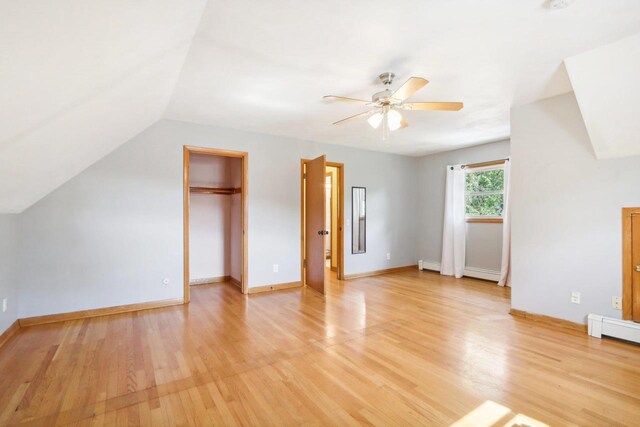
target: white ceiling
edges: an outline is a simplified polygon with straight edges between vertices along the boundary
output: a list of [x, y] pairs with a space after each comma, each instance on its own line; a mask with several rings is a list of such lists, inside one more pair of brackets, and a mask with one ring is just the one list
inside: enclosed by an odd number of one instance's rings
[[[281, 0], [266, 1], [237, 0], [233, 1], [209, 1], [167, 113], [170, 118], [412, 155], [431, 153], [510, 137], [509, 110], [511, 106], [572, 91], [562, 59], [640, 31], [640, 0], [577, 0], [567, 9], [551, 11], [543, 0], [464, 0], [364, 1], [325, 0], [317, 1]], [[364, 120], [332, 127], [332, 122], [365, 110], [358, 105], [322, 102], [322, 95], [331, 94], [368, 99], [383, 86], [376, 83], [377, 74], [392, 70], [397, 76], [397, 86], [411, 75], [426, 77], [431, 83], [410, 99], [424, 101], [464, 101], [465, 107], [461, 112], [406, 112], [409, 128], [392, 133], [391, 141], [382, 143], [380, 132], [372, 130]]]
[[565, 63], [596, 157], [602, 159], [640, 155], [640, 121], [638, 117], [640, 94], [640, 33], [605, 46], [566, 59]]
[[[566, 10], [549, 10], [544, 0], [404, 0], [391, 2], [375, 0], [273, 0], [269, 1], [167, 0], [0, 0], [0, 212], [20, 212], [162, 117], [412, 155], [447, 150], [509, 137], [509, 107], [572, 90], [562, 59], [640, 32], [640, 2], [636, 0], [577, 0]], [[361, 111], [357, 105], [322, 102], [322, 95], [331, 94], [367, 98], [380, 88], [375, 77], [384, 70], [397, 73], [396, 86], [412, 75], [425, 77], [432, 82], [411, 99], [419, 101], [464, 101], [462, 112], [405, 112], [411, 126], [393, 133], [391, 141], [383, 144], [379, 135], [363, 121], [333, 127], [332, 122]]]

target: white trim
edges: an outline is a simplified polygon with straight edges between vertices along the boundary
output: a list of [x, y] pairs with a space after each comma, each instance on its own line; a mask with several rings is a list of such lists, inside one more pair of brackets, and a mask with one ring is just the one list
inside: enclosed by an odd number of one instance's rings
[[588, 334], [593, 337], [600, 338], [604, 335], [629, 341], [640, 343], [640, 324], [635, 322], [606, 317], [594, 314], [589, 314], [588, 319]]
[[464, 276], [482, 279], [492, 281], [498, 282], [500, 278], [500, 272], [491, 270], [474, 267], [465, 267]]
[[[465, 267], [464, 272], [464, 276], [468, 277], [477, 278], [485, 280], [498, 282], [500, 278], [500, 272], [491, 270], [474, 267]], [[430, 270], [440, 272], [440, 263], [431, 261], [423, 261], [423, 270]]]
[[430, 270], [440, 272], [440, 264], [439, 262], [423, 261], [423, 270]]
[[500, 190], [502, 191], [485, 191], [473, 192], [465, 191], [466, 196], [475, 196], [494, 195], [504, 195], [504, 190]]

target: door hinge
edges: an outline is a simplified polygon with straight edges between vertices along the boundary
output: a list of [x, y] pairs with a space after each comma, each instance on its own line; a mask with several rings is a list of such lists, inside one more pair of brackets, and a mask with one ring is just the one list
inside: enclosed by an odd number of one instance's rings
[[303, 173], [303, 178], [306, 179], [307, 175], [306, 173]]
[[307, 260], [305, 260], [307, 259], [303, 260], [303, 267], [306, 268], [307, 266]]

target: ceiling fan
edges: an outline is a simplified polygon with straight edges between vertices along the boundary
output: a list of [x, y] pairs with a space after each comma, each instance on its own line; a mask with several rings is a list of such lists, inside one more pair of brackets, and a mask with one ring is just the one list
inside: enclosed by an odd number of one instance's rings
[[335, 125], [345, 123], [363, 117], [371, 116], [367, 119], [371, 126], [376, 129], [382, 124], [383, 140], [387, 140], [389, 132], [407, 127], [408, 123], [398, 110], [434, 110], [457, 111], [463, 108], [463, 103], [459, 102], [405, 102], [405, 100], [414, 94], [428, 83], [426, 79], [419, 77], [411, 77], [398, 89], [392, 92], [390, 87], [396, 74], [390, 72], [386, 72], [379, 75], [380, 81], [385, 85], [385, 89], [374, 94], [371, 101], [331, 95], [324, 96], [323, 99], [360, 104], [373, 108], [368, 111], [351, 116], [333, 123]]

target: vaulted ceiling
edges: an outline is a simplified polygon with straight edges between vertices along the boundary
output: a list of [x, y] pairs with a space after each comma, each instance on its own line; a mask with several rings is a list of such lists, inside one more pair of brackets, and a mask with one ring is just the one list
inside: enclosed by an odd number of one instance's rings
[[640, 94], [640, 32], [638, 34], [566, 59], [565, 62], [571, 81], [596, 157], [601, 158], [613, 158], [640, 155], [640, 122], [638, 118]]
[[161, 0], [145, 1], [119, 0], [26, 0], [22, 1], [0, 0], [0, 212], [20, 212], [161, 118], [169, 102], [199, 22], [206, 0], [186, 1]]
[[[427, 154], [509, 137], [509, 107], [573, 90], [563, 65], [563, 59], [640, 32], [640, 3], [636, 0], [577, 0], [567, 9], [551, 11], [543, 0], [514, 1], [510, 0], [405, 0], [393, 2], [374, 0], [169, 1], [93, 0], [0, 0], [0, 212], [20, 212], [162, 117], [410, 155]], [[364, 98], [381, 89], [375, 77], [386, 70], [397, 74], [396, 87], [410, 75], [423, 76], [431, 82], [411, 99], [418, 101], [463, 101], [466, 107], [460, 112], [406, 112], [410, 127], [393, 133], [388, 143], [364, 121], [334, 127], [330, 123], [363, 110], [356, 105], [322, 102], [322, 95], [333, 94]]]

